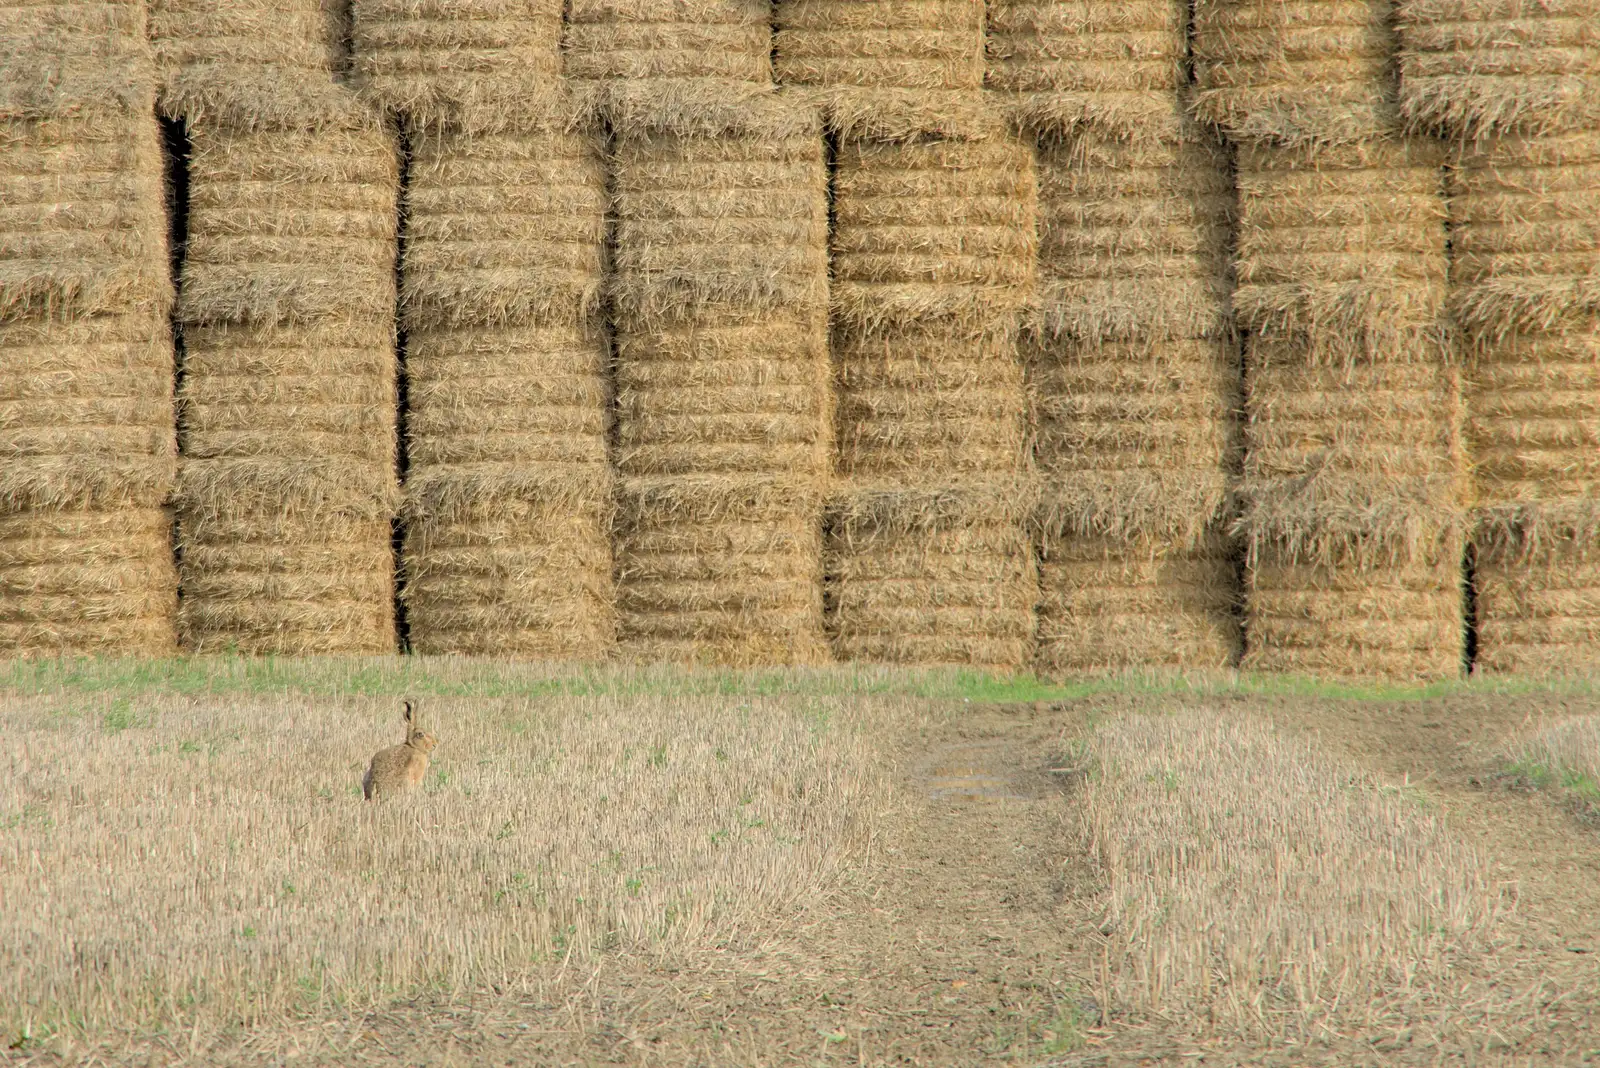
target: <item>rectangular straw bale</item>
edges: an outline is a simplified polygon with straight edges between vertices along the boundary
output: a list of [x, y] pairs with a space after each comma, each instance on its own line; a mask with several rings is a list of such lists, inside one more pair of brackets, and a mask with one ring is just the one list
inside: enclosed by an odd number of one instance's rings
[[977, 333], [1013, 316], [1029, 298], [1035, 275], [1035, 218], [1037, 190], [1031, 148], [1010, 139], [974, 142], [947, 140], [909, 144], [848, 142], [839, 147], [835, 177], [835, 220], [832, 299], [836, 323], [870, 333], [902, 326], [921, 327], [936, 319], [966, 333]]
[[1474, 496], [1481, 509], [1540, 503], [1551, 505], [1600, 499], [1600, 321], [1586, 329], [1577, 326], [1567, 333], [1511, 335], [1474, 351], [1466, 371], [1466, 444], [1471, 458]]
[[1394, 0], [1197, 0], [1194, 16], [1194, 54], [1197, 113], [1240, 141], [1293, 146], [1310, 143], [1342, 143], [1379, 137], [1392, 130], [1397, 120], [1392, 58], [1396, 45], [1392, 23]]
[[957, 664], [1013, 671], [1029, 661], [1039, 582], [1025, 524], [1031, 501], [1024, 485], [1016, 481], [996, 480], [957, 487], [908, 489], [848, 486], [835, 493], [830, 503], [826, 543], [830, 638], [840, 661], [915, 664]]
[[1132, 542], [1151, 540], [1161, 544], [1193, 545], [1221, 517], [1235, 445], [1235, 416], [1240, 403], [1238, 358], [1234, 341], [1224, 338], [1097, 342], [1027, 337], [1023, 347], [1033, 419], [1033, 461], [1041, 481], [1040, 522], [1048, 537], [1097, 538], [1128, 542], [1131, 553], [1145, 553]]
[[33, 1], [0, 5], [0, 120], [52, 118], [99, 115], [147, 116], [155, 84], [153, 58], [147, 35], [147, 6], [144, 0], [85, 0], [81, 2]]
[[353, 0], [351, 18], [357, 82], [364, 97], [382, 110], [402, 113], [414, 130], [464, 129], [480, 132], [518, 130], [571, 113], [562, 82], [561, 44], [564, 0]]
[[831, 128], [845, 139], [908, 140], [924, 136], [986, 138], [998, 128], [999, 112], [990, 106], [982, 91], [985, 62], [984, 4], [970, 0], [776, 0], [775, 72], [780, 82], [823, 104]]
[[1452, 304], [1456, 320], [1474, 342], [1489, 345], [1511, 333], [1556, 332], [1583, 329], [1600, 317], [1600, 170], [1600, 129], [1539, 137], [1513, 135], [1485, 140], [1464, 151], [1451, 170]]
[[827, 660], [822, 608], [821, 499], [817, 486], [786, 478], [732, 476], [625, 478], [619, 481], [616, 556], [620, 652], [634, 659], [727, 664], [815, 664]]
[[159, 101], [165, 115], [223, 124], [239, 130], [266, 127], [295, 131], [328, 123], [348, 123], [360, 114], [356, 97], [337, 83], [348, 29], [348, 3], [330, 0], [150, 0], [150, 29], [161, 83]]
[[1467, 485], [1465, 458], [1461, 441], [1462, 405], [1459, 373], [1439, 360], [1356, 363], [1343, 366], [1306, 366], [1291, 346], [1256, 340], [1246, 353], [1246, 411], [1244, 471], [1239, 490], [1244, 509], [1241, 528], [1256, 549], [1273, 542], [1294, 558], [1326, 559], [1360, 545], [1378, 552], [1373, 562], [1382, 564], [1390, 551], [1413, 557], [1442, 530], [1460, 528]]
[[1179, 0], [991, 0], [988, 6], [988, 63], [986, 81], [1015, 123], [1046, 138], [1069, 135], [1083, 128], [1140, 141], [1177, 133], [1175, 101], [1184, 82], [1188, 4]]
[[245, 322], [267, 325], [345, 318], [363, 321], [392, 321], [395, 297], [394, 268], [397, 227], [398, 161], [394, 146], [381, 131], [360, 126], [288, 131], [237, 131], [209, 122], [190, 122], [189, 241], [184, 265], [181, 314], [190, 323]]
[[407, 244], [401, 295], [407, 329], [416, 335], [468, 325], [577, 324], [596, 315], [605, 249], [606, 177], [601, 145], [593, 133], [526, 130], [497, 134], [432, 133], [416, 140], [409, 177]]
[[1165, 120], [1173, 129], [1170, 137], [1147, 132], [1134, 143], [1095, 127], [1065, 134], [1042, 145], [1037, 162], [1039, 251], [1038, 282], [1034, 319], [1039, 332], [1088, 340], [1218, 337], [1228, 331], [1229, 242], [1236, 209], [1233, 183], [1221, 142], [1194, 123], [1178, 117], [1176, 96], [1167, 98]]
[[648, 132], [707, 136], [734, 131], [759, 132], [767, 122], [775, 120], [782, 129], [782, 115], [771, 115], [762, 108], [772, 91], [771, 0], [567, 0], [565, 70], [580, 101], [606, 118], [613, 128], [632, 136]]
[[41, 118], [0, 118], [0, 322], [21, 317], [70, 317], [144, 309], [153, 318], [165, 317], [172, 298], [168, 260], [162, 162], [156, 122], [147, 114], [96, 114]]
[[1437, 533], [1428, 549], [1414, 557], [1396, 557], [1381, 567], [1368, 566], [1365, 553], [1357, 551], [1358, 560], [1336, 559], [1321, 563], [1295, 558], [1275, 548], [1255, 556], [1247, 573], [1244, 670], [1261, 672], [1342, 677], [1363, 677], [1412, 682], [1458, 677], [1463, 669], [1465, 633], [1461, 571], [1462, 542], [1459, 530]]
[[11, 513], [0, 508], [0, 657], [90, 655], [169, 657], [176, 651], [177, 578], [173, 567], [171, 514], [155, 506], [123, 505], [82, 509], [40, 508]]
[[[259, 489], [249, 477], [241, 480], [243, 504], [227, 491], [237, 472], [225, 466], [207, 473], [204, 499], [215, 503], [203, 509], [191, 503], [180, 513], [181, 561], [184, 594], [179, 615], [180, 641], [186, 650], [198, 653], [235, 652], [247, 655], [318, 655], [334, 653], [389, 653], [395, 651], [393, 555], [389, 514], [342, 514], [330, 509], [274, 507], [261, 503]], [[293, 483], [303, 494], [310, 479], [301, 477]]]
[[140, 310], [71, 321], [31, 320], [0, 324], [0, 514], [29, 509], [156, 508], [171, 491], [176, 459], [172, 389], [174, 353], [167, 319]]
[[1475, 670], [1490, 674], [1522, 674], [1538, 677], [1592, 673], [1600, 664], [1600, 511], [1592, 499], [1530, 506], [1479, 525], [1476, 564], [1478, 642]]
[[614, 463], [626, 475], [766, 474], [810, 481], [826, 475], [831, 460], [832, 396], [826, 312], [819, 304], [782, 314], [741, 312], [695, 306], [680, 320], [649, 331], [619, 331], [616, 341], [617, 422]]
[[1242, 146], [1237, 160], [1240, 213], [1235, 310], [1241, 326], [1268, 339], [1304, 338], [1308, 357], [1342, 360], [1355, 356], [1433, 358], [1442, 321], [1448, 270], [1441, 148], [1426, 142], [1379, 140], [1312, 149]]
[[1022, 369], [1016, 354], [1016, 331], [1008, 322], [974, 335], [937, 324], [926, 327], [903, 326], [887, 332], [867, 332], [841, 326], [834, 333], [834, 356], [837, 373], [837, 462], [840, 473], [859, 479], [904, 479], [915, 485], [930, 477], [1008, 474], [1020, 469], [1026, 448], [1026, 403]]
[[693, 307], [722, 307], [743, 312], [825, 306], [827, 279], [827, 176], [822, 135], [814, 114], [787, 105], [791, 128], [780, 136], [687, 137], [668, 134], [621, 138], [616, 148], [616, 231], [614, 299], [619, 328], [624, 333], [653, 328]]
[[613, 560], [608, 534], [611, 518], [611, 481], [604, 466], [590, 463], [560, 467], [548, 463], [537, 465], [485, 464], [415, 468], [406, 485], [408, 519], [404, 549], [405, 583], [403, 594], [412, 649], [418, 653], [513, 656], [547, 659], [600, 659], [611, 649], [615, 638]]
[[1399, 0], [1397, 14], [1401, 51], [1401, 108], [1409, 122], [1442, 134], [1465, 138], [1512, 132], [1535, 133], [1600, 127], [1600, 3], [1595, 0]]
[[1240, 644], [1235, 566], [1228, 544], [1217, 536], [1192, 544], [1130, 544], [1122, 538], [1047, 534], [1040, 545], [1037, 649], [1033, 660], [1037, 671], [1047, 676], [1099, 671], [1151, 669], [1224, 669], [1236, 663]]

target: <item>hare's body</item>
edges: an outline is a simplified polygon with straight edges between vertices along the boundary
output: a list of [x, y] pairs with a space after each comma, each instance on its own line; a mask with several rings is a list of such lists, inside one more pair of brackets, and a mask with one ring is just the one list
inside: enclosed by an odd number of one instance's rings
[[363, 796], [368, 800], [405, 793], [421, 785], [429, 765], [429, 754], [438, 742], [435, 737], [414, 726], [412, 702], [406, 701], [404, 714], [407, 736], [404, 743], [383, 749], [373, 756], [363, 780]]

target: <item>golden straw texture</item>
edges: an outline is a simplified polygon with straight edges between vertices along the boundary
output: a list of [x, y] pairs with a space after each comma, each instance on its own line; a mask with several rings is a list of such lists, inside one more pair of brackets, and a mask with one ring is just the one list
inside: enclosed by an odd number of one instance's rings
[[1600, 666], [1600, 557], [1595, 508], [1592, 499], [1572, 510], [1580, 513], [1573, 522], [1558, 522], [1559, 509], [1525, 526], [1521, 537], [1480, 544], [1476, 572], [1478, 640], [1477, 670], [1484, 673], [1542, 676], [1590, 673]]
[[1216, 337], [1228, 332], [1229, 240], [1234, 217], [1234, 193], [1222, 145], [1195, 123], [1178, 119], [1169, 101], [1167, 120], [1180, 130], [1172, 137], [1147, 136], [1134, 144], [1094, 129], [1052, 140], [1040, 148], [1037, 165], [1039, 250], [1038, 281], [1033, 318], [1039, 332], [1088, 340]]
[[171, 656], [176, 652], [174, 619], [177, 609], [177, 581], [173, 566], [171, 515], [163, 508], [130, 506], [84, 509], [43, 508], [11, 513], [0, 508], [0, 656], [60, 655]]
[[1020, 482], [992, 481], [942, 489], [843, 487], [831, 499], [827, 527], [827, 595], [830, 602], [829, 622], [835, 654], [840, 661], [921, 664], [962, 664], [1001, 670], [1020, 669], [1031, 656], [1038, 585], [1034, 559], [1024, 525], [1031, 498]]
[[846, 139], [909, 140], [920, 136], [985, 137], [997, 131], [999, 115], [981, 92], [984, 78], [984, 4], [970, 0], [776, 0], [775, 72], [780, 82], [823, 104], [831, 129]]
[[1045, 675], [1132, 669], [1224, 669], [1236, 662], [1239, 644], [1235, 563], [1222, 539], [1213, 538], [1188, 548], [1154, 545], [1144, 552], [1122, 539], [1046, 535], [1040, 547], [1036, 670]]
[[1338, 361], [1355, 357], [1432, 359], [1438, 356], [1448, 270], [1441, 149], [1423, 141], [1373, 141], [1312, 150], [1243, 146], [1238, 156], [1239, 224], [1235, 308], [1241, 327], [1267, 338], [1305, 340], [1308, 357]]
[[1174, 101], [1184, 81], [1185, 36], [1188, 20], [1187, 5], [1179, 0], [990, 0], [987, 25], [989, 60], [986, 80], [1016, 124], [1042, 135], [1067, 135], [1084, 128], [1137, 141], [1176, 133]]
[[322, 0], [150, 0], [150, 25], [161, 82], [160, 105], [167, 116], [218, 122], [241, 130], [262, 127], [293, 130], [330, 123], [350, 123], [360, 115], [355, 97], [335, 82], [343, 51], [342, 41], [348, 32], [346, 4]]
[[1473, 340], [1490, 345], [1510, 333], [1584, 330], [1600, 316], [1600, 186], [1600, 129], [1572, 134], [1488, 139], [1467, 149], [1452, 170], [1452, 304], [1456, 319]]
[[145, 0], [89, 0], [80, 3], [52, 0], [0, 3], [0, 120], [102, 115], [144, 116], [149, 113], [154, 84], [153, 58], [147, 36], [147, 5]]
[[156, 124], [148, 113], [20, 119], [0, 118], [0, 322], [21, 317], [68, 317], [143, 309], [154, 318], [164, 318], [172, 298], [163, 203], [162, 164]]
[[571, 111], [561, 79], [562, 0], [353, 0], [352, 33], [358, 83], [364, 97], [382, 109], [402, 113], [413, 130], [465, 129], [477, 131], [526, 129]]
[[1395, 47], [1392, 0], [1197, 0], [1193, 22], [1197, 112], [1241, 141], [1289, 145], [1351, 142], [1379, 136], [1392, 129], [1396, 120], [1392, 57]]
[[737, 665], [821, 663], [828, 657], [822, 629], [820, 515], [822, 501], [816, 487], [793, 478], [728, 475], [705, 477], [627, 478], [619, 480], [616, 546], [621, 653], [636, 659]]
[[1591, 129], [1600, 126], [1600, 4], [1593, 0], [1400, 0], [1397, 11], [1401, 46], [1401, 106], [1409, 122], [1449, 135], [1474, 138], [1495, 133]]
[[702, 135], [783, 130], [784, 114], [764, 108], [773, 90], [771, 62], [771, 5], [769, 0], [568, 0], [564, 68], [581, 103], [604, 116], [616, 130], [634, 135], [648, 132]]

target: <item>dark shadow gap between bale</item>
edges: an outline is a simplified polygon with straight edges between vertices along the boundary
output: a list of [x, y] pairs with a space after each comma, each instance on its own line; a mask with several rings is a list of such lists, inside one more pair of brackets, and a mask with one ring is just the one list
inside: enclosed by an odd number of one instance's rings
[[[408, 124], [402, 117], [394, 122], [399, 164], [396, 210], [394, 338], [396, 369], [396, 471], [398, 483], [403, 490], [410, 472], [409, 428], [410, 404], [410, 377], [408, 371], [408, 336], [402, 301], [410, 206], [409, 190], [413, 156]], [[408, 611], [405, 597], [407, 578], [404, 562], [406, 520], [401, 511], [391, 519], [391, 544], [394, 560], [394, 585], [393, 598], [397, 649], [406, 654], [411, 650]]]
[[[158, 117], [161, 133], [165, 192], [164, 201], [167, 218], [169, 270], [174, 297], [181, 297], [181, 286], [189, 227], [189, 176], [191, 145], [185, 120]], [[169, 316], [173, 356], [173, 386], [175, 435], [179, 457], [183, 454], [184, 440], [181, 402], [185, 363], [183, 325], [176, 298]], [[177, 598], [182, 601], [182, 543], [178, 516], [174, 509], [171, 528], [171, 544], [174, 566], [180, 578], [177, 587]]]
[[1463, 674], [1470, 679], [1476, 666], [1478, 650], [1479, 624], [1477, 566], [1477, 556], [1476, 545], [1469, 539], [1464, 547], [1462, 573], [1463, 618], [1464, 628], [1463, 657]]

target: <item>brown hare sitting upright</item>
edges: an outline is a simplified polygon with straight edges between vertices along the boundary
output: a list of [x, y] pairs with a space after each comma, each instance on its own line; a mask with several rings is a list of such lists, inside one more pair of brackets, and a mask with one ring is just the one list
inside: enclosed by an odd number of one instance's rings
[[374, 755], [363, 780], [363, 795], [368, 800], [404, 793], [421, 785], [429, 764], [429, 754], [437, 744], [437, 738], [415, 726], [413, 702], [407, 699], [404, 703], [404, 719], [406, 727], [405, 743], [383, 749]]

